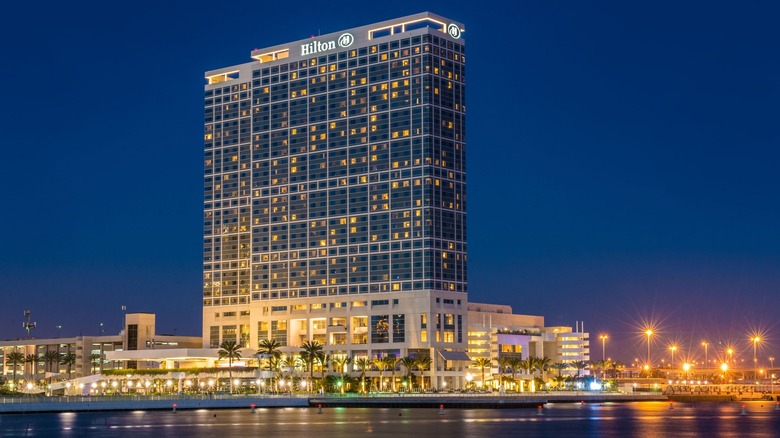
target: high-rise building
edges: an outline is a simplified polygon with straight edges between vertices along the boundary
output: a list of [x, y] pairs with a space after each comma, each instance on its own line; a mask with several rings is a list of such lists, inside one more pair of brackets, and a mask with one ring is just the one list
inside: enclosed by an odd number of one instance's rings
[[203, 303], [204, 346], [213, 348], [230, 339], [255, 350], [262, 340], [277, 340], [287, 353], [298, 352], [303, 341], [318, 341], [332, 357], [428, 356], [433, 360], [431, 385], [461, 385], [467, 339], [465, 95], [465, 46], [461, 35], [464, 25], [431, 13], [419, 14], [252, 51], [251, 62], [207, 72], [205, 89], [204, 272]]

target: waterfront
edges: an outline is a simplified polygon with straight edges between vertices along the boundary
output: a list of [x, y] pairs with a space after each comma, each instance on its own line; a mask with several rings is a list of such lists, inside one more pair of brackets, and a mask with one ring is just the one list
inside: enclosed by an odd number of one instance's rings
[[[420, 435], [464, 437], [634, 437], [776, 437], [780, 431], [780, 413], [772, 402], [675, 404], [672, 410], [666, 402], [631, 402], [627, 403], [550, 403], [541, 412], [536, 409], [507, 409], [497, 410], [447, 409], [442, 416], [437, 409], [325, 408], [320, 415], [317, 408], [294, 408], [258, 409], [253, 413], [248, 409], [222, 410], [94, 412], [46, 414], [11, 414], [0, 416], [0, 437], [26, 436], [129, 436], [133, 437], [186, 436], [213, 436], [217, 434], [234, 437], [277, 436], [315, 436], [319, 438], [351, 436], [403, 436]], [[741, 415], [744, 405], [746, 415]]]

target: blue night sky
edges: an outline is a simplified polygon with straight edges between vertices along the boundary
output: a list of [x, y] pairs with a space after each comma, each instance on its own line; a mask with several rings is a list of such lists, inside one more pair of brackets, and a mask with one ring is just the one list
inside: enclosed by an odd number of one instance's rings
[[600, 360], [599, 332], [608, 332], [607, 354], [628, 361], [644, 354], [643, 320], [657, 324], [656, 350], [675, 340], [682, 350], [701, 355], [700, 342], [736, 342], [747, 351], [750, 332], [760, 330], [767, 339], [758, 355], [780, 355], [780, 179], [780, 58], [778, 54], [780, 6], [774, 2], [647, 2], [523, 1], [491, 6], [485, 2], [318, 2], [306, 6], [284, 2], [16, 2], [4, 6], [2, 36], [2, 185], [5, 189], [0, 226], [0, 339], [24, 337], [22, 310], [32, 309], [36, 337], [54, 336], [60, 323], [63, 336], [97, 333], [101, 321], [109, 334], [120, 330], [122, 308], [158, 313], [158, 332], [200, 335], [201, 303], [203, 72], [248, 61], [250, 50], [429, 10], [466, 24], [467, 58], [469, 301], [511, 304], [517, 313], [545, 315], [548, 325], [584, 323], [592, 338], [592, 358]]

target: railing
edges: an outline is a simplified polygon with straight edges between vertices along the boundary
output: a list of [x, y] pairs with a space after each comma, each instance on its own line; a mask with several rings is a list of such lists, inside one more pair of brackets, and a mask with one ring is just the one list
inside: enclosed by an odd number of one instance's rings
[[192, 395], [178, 394], [141, 396], [137, 395], [127, 396], [63, 396], [41, 397], [0, 397], [0, 404], [5, 403], [61, 403], [84, 402], [113, 402], [136, 401], [166, 401], [189, 400], [206, 400], [225, 399], [248, 398], [310, 398], [312, 394], [287, 394], [212, 394]]

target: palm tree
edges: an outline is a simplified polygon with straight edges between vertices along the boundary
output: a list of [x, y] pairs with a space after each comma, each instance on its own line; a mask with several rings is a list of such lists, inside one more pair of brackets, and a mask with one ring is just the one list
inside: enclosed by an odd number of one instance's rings
[[563, 362], [557, 362], [552, 364], [551, 363], [550, 367], [558, 371], [556, 376], [560, 377], [562, 371], [570, 366], [567, 363]]
[[612, 361], [610, 364], [610, 373], [612, 376], [612, 378], [617, 378], [620, 372], [625, 366], [621, 361]]
[[16, 386], [17, 378], [17, 374], [16, 369], [17, 365], [25, 363], [25, 357], [23, 353], [16, 350], [6, 355], [6, 363], [12, 365], [13, 371], [13, 386], [15, 391], [17, 391], [17, 384]]
[[91, 369], [91, 374], [95, 374], [95, 371], [96, 367], [101, 359], [102, 359], [102, 355], [97, 353], [93, 353], [88, 357], [90, 357]]
[[224, 359], [228, 359], [229, 363], [229, 378], [230, 390], [232, 394], [234, 390], [233, 386], [232, 373], [232, 363], [234, 359], [240, 359], [241, 357], [240, 347], [235, 341], [229, 340], [231, 341], [225, 341], [220, 345], [220, 349], [218, 352], [218, 356], [220, 360]]
[[413, 374], [412, 370], [417, 364], [415, 358], [406, 356], [401, 358], [399, 364], [403, 366], [406, 370], [407, 374], [407, 378], [409, 379], [409, 387], [411, 390], [412, 383], [411, 378]]
[[49, 350], [44, 353], [43, 357], [43, 361], [48, 365], [49, 371], [53, 373], [53, 364], [59, 364], [60, 359], [60, 355], [57, 351]]
[[272, 340], [264, 339], [259, 343], [259, 348], [256, 354], [265, 355], [269, 370], [271, 373], [271, 378], [270, 387], [274, 386], [274, 373], [278, 367], [278, 363], [281, 357], [281, 350], [280, 352], [281, 345], [277, 340], [273, 339]]
[[325, 374], [327, 371], [328, 365], [331, 360], [331, 356], [323, 353], [316, 358], [321, 368], [321, 387], [324, 393], [325, 381]]
[[285, 357], [281, 364], [284, 368], [291, 368], [291, 373], [294, 373], [296, 368], [300, 366], [301, 363], [301, 359], [298, 355], [292, 354]]
[[397, 368], [401, 363], [401, 359], [389, 356], [384, 358], [385, 364], [391, 371], [391, 388], [394, 393], [396, 391], [395, 374]]
[[257, 353], [262, 355], [266, 355], [269, 368], [272, 371], [274, 371], [282, 354], [280, 350], [281, 344], [277, 340], [273, 339], [272, 340], [264, 339], [259, 344], [259, 348]]
[[476, 367], [480, 368], [481, 372], [482, 382], [482, 387], [484, 388], [486, 387], [485, 374], [485, 369], [492, 368], [493, 363], [490, 358], [478, 358], [475, 362]]
[[[56, 351], [50, 350], [45, 352], [43, 356], [43, 360], [48, 366], [50, 373], [53, 373], [53, 367], [54, 363], [59, 364], [60, 358], [60, 354]], [[50, 375], [49, 380], [49, 385], [50, 387], [52, 382], [52, 378]]]
[[432, 357], [425, 355], [427, 356], [421, 356], [416, 359], [416, 365], [420, 373], [420, 383], [419, 387], [424, 391], [424, 372], [429, 369], [433, 362]]
[[531, 374], [531, 371], [534, 367], [534, 362], [533, 358], [527, 358], [522, 360], [521, 364], [521, 368], [524, 372], [524, 374]]
[[340, 391], [342, 395], [344, 392], [345, 386], [345, 374], [347, 374], [346, 367], [352, 362], [352, 358], [347, 356], [342, 356], [333, 359], [332, 363], [333, 363], [335, 369], [337, 369], [341, 377], [340, 378], [341, 382], [340, 387]]
[[364, 392], [365, 388], [365, 373], [367, 368], [371, 365], [371, 361], [366, 358], [362, 358], [355, 359], [355, 364], [358, 368], [360, 370], [361, 392]]
[[578, 380], [580, 377], [581, 371], [588, 367], [589, 365], [587, 361], [582, 360], [572, 361], [571, 366], [572, 366], [577, 370], [576, 377]]
[[37, 364], [42, 361], [42, 360], [41, 356], [36, 353], [31, 353], [26, 356], [24, 360], [26, 363], [30, 363], [31, 365], [31, 375], [34, 377], [37, 373]]
[[62, 355], [62, 357], [60, 363], [62, 365], [67, 365], [68, 380], [72, 379], [71, 378], [71, 368], [76, 362], [76, 354], [68, 352], [68, 353]]
[[499, 357], [496, 359], [498, 366], [500, 387], [504, 389], [504, 373], [507, 368], [509, 368], [509, 364], [511, 359], [510, 357]]
[[549, 368], [552, 362], [550, 358], [546, 356], [542, 357], [537, 357], [533, 359], [533, 364], [534, 368], [540, 372], [542, 380], [546, 380], [546, 372]]
[[516, 377], [517, 371], [522, 368], [522, 359], [515, 357], [510, 357], [507, 364], [512, 374], [512, 379], [517, 387], [517, 381]]
[[315, 360], [317, 360], [318, 356], [323, 354], [323, 345], [314, 339], [312, 342], [306, 341], [301, 345], [302, 352], [301, 353], [301, 357], [307, 365], [309, 369], [309, 377], [310, 381], [313, 381], [313, 367]]
[[385, 369], [386, 364], [384, 358], [380, 357], [377, 357], [371, 360], [371, 364], [376, 367], [379, 372], [379, 379], [377, 387], [379, 392], [383, 391], [382, 390], [383, 373]]
[[603, 378], [606, 367], [606, 360], [594, 360], [589, 363], [591, 367], [594, 371], [594, 376], [596, 375], [598, 370], [600, 370]]

